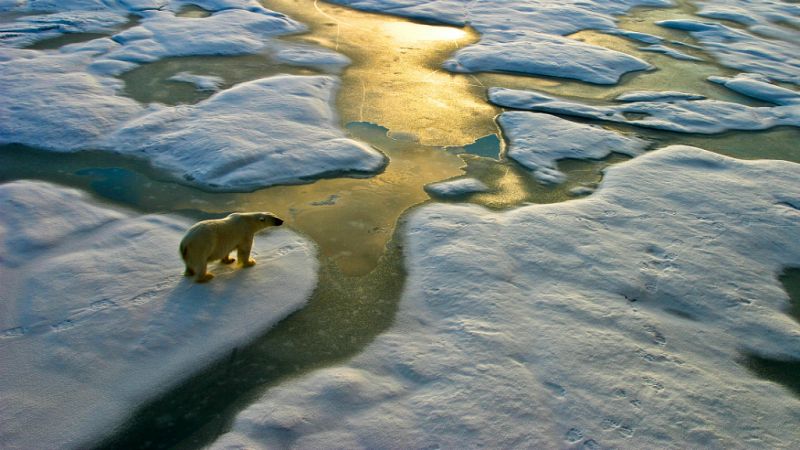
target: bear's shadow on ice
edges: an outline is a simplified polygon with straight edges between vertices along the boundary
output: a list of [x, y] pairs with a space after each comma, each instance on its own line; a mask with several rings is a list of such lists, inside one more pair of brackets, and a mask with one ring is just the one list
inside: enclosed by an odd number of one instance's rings
[[[237, 302], [250, 303], [254, 301], [269, 301], [266, 288], [275, 283], [275, 278], [267, 275], [271, 272], [276, 273], [276, 260], [267, 258], [258, 258], [258, 254], [254, 249], [253, 254], [257, 261], [255, 266], [244, 268], [236, 263], [228, 265], [217, 262], [209, 263], [208, 270], [215, 275], [214, 279], [206, 283], [196, 283], [193, 277], [181, 275], [170, 292], [164, 298], [162, 313], [173, 317], [180, 316], [181, 322], [190, 322], [194, 319], [203, 322], [217, 320], [232, 308], [231, 302]], [[176, 271], [181, 267], [176, 266]]]

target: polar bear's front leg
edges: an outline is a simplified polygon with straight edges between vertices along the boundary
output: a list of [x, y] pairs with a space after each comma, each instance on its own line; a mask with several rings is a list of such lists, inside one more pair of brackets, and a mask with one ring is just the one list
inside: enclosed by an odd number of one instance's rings
[[250, 254], [253, 241], [252, 237], [237, 248], [237, 260], [241, 263], [243, 267], [249, 267], [254, 266], [256, 262], [254, 259], [250, 258]]
[[224, 264], [230, 264], [234, 262], [235, 260], [228, 255], [225, 255], [220, 261]]

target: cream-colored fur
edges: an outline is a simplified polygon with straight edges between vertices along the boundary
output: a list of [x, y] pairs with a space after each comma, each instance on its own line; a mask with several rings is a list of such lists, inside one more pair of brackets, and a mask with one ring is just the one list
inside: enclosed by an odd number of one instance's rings
[[185, 276], [195, 276], [197, 282], [209, 281], [214, 276], [207, 272], [207, 265], [209, 261], [219, 260], [223, 263], [228, 264], [235, 262], [229, 255], [233, 250], [237, 250], [237, 258], [242, 267], [249, 267], [255, 264], [255, 260], [249, 257], [255, 233], [267, 227], [281, 225], [283, 220], [269, 213], [263, 212], [257, 213], [233, 213], [223, 219], [209, 220], [198, 222], [189, 229], [180, 244], [180, 252], [186, 265]]

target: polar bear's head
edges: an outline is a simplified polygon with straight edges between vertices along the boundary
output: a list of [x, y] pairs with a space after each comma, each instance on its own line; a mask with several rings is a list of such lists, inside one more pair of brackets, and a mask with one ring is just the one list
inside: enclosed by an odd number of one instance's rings
[[273, 214], [268, 212], [254, 212], [252, 213], [235, 213], [230, 215], [233, 216], [248, 223], [252, 228], [254, 232], [268, 227], [283, 225], [284, 221]]

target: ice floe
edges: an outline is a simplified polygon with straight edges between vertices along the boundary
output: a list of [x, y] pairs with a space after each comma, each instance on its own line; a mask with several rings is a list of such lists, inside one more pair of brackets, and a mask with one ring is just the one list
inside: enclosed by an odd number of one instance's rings
[[652, 101], [664, 101], [687, 100], [698, 100], [706, 98], [705, 96], [698, 94], [688, 93], [676, 91], [630, 91], [619, 95], [614, 99], [618, 101], [629, 102]]
[[564, 37], [524, 30], [490, 31], [482, 35], [482, 40], [478, 43], [460, 50], [450, 59], [443, 64], [444, 69], [456, 72], [505, 71], [575, 79], [598, 84], [615, 84], [624, 73], [648, 69], [650, 65], [641, 59], [601, 47], [587, 44]]
[[162, 109], [128, 122], [101, 143], [102, 148], [142, 158], [189, 183], [209, 189], [228, 190], [251, 190], [275, 184], [299, 183], [315, 177], [343, 173], [373, 173], [381, 170], [387, 162], [383, 154], [366, 145], [348, 138], [338, 126], [332, 104], [338, 81], [330, 76], [302, 76], [281, 75], [239, 84], [195, 105], [182, 105]]
[[462, 178], [460, 179], [430, 184], [425, 186], [425, 191], [433, 195], [441, 197], [457, 197], [469, 194], [489, 191], [489, 189], [482, 181], [472, 178]]
[[495, 104], [506, 107], [595, 119], [610, 122], [622, 123], [636, 126], [688, 133], [714, 134], [732, 130], [762, 130], [782, 125], [800, 126], [800, 103], [793, 103], [769, 107], [753, 107], [735, 103], [708, 99], [696, 100], [664, 100], [627, 102], [623, 104], [601, 105], [591, 105], [562, 99], [535, 92], [492, 87], [489, 91], [489, 98]]
[[188, 72], [180, 72], [168, 78], [169, 81], [183, 82], [193, 84], [198, 90], [207, 91], [218, 91], [225, 80], [220, 77], [204, 75], [199, 75]]
[[743, 162], [687, 146], [658, 150], [610, 168], [599, 190], [589, 197], [560, 204], [526, 206], [507, 212], [492, 212], [474, 205], [432, 204], [411, 214], [405, 229], [407, 282], [394, 325], [352, 360], [278, 385], [238, 416], [231, 431], [220, 438], [212, 448], [596, 448], [794, 448], [800, 443], [800, 400], [784, 387], [753, 375], [739, 360], [749, 352], [785, 359], [800, 359], [800, 324], [784, 312], [789, 300], [776, 278], [784, 266], [800, 264], [800, 165], [782, 161]]
[[[676, 19], [657, 22], [659, 26], [687, 31], [694, 37], [724, 65], [742, 71], [762, 74], [773, 80], [796, 84], [800, 84], [800, 58], [797, 51], [798, 42], [794, 41], [761, 37], [743, 30], [735, 29], [716, 22], [704, 22], [693, 20]], [[800, 33], [795, 33], [800, 40]], [[793, 33], [788, 30], [784, 33]]]
[[9, 24], [0, 24], [0, 45], [4, 46], [21, 47], [27, 46], [41, 40], [71, 33], [91, 33], [111, 32], [129, 20], [124, 13], [112, 11], [68, 11], [59, 13], [40, 15], [24, 16]]
[[757, 74], [739, 74], [734, 77], [725, 77], [717, 76], [709, 77], [709, 81], [720, 84], [729, 89], [749, 97], [779, 105], [787, 105], [800, 103], [800, 93], [796, 91], [771, 84], [761, 76]]
[[556, 164], [558, 160], [567, 158], [586, 159], [601, 159], [614, 152], [632, 156], [636, 156], [642, 153], [649, 143], [639, 138], [626, 136], [597, 126], [580, 124], [548, 114], [519, 111], [501, 113], [498, 120], [509, 143], [507, 156], [533, 171], [533, 175], [542, 182], [563, 182], [566, 176], [557, 170]]
[[350, 59], [344, 55], [323, 48], [310, 45], [297, 43], [282, 42], [270, 48], [270, 56], [277, 62], [296, 66], [316, 68], [331, 73], [338, 73], [351, 63]]
[[304, 31], [305, 26], [281, 14], [263, 14], [237, 9], [227, 9], [204, 18], [181, 18], [168, 11], [150, 11], [145, 13], [140, 25], [129, 29], [115, 35], [114, 40], [122, 45], [119, 49], [109, 52], [107, 58], [140, 63], [154, 61], [165, 57], [195, 55], [232, 55], [256, 53], [268, 48], [271, 42], [270, 37]]
[[0, 103], [0, 144], [17, 143], [57, 151], [72, 151], [95, 147], [99, 138], [114, 130], [124, 122], [143, 113], [146, 108], [131, 99], [116, 95], [120, 82], [112, 77], [94, 76], [86, 71], [92, 61], [91, 54], [87, 52], [66, 54], [10, 49], [5, 49], [0, 52], [0, 89], [4, 97]]
[[659, 45], [652, 45], [643, 47], [639, 47], [639, 50], [650, 52], [659, 53], [669, 56], [673, 58], [681, 60], [698, 61], [703, 61], [702, 59], [679, 51], [670, 47], [663, 45], [657, 44]]
[[505, 71], [576, 79], [597, 84], [614, 84], [624, 73], [651, 68], [645, 61], [626, 54], [562, 37], [585, 29], [616, 30], [614, 15], [623, 13], [635, 6], [668, 6], [672, 4], [669, 0], [633, 0], [614, 2], [594, 0], [579, 2], [555, 2], [543, 0], [525, 1], [520, 0], [463, 2], [458, 0], [334, 0], [334, 2], [361, 9], [457, 25], [470, 25], [482, 35], [479, 42], [459, 50], [443, 65], [446, 69], [458, 72]]
[[140, 215], [99, 204], [77, 191], [42, 182], [20, 181], [0, 185], [0, 286], [0, 388], [2, 395], [0, 442], [1, 448], [85, 448], [119, 425], [140, 404], [173, 387], [229, 351], [261, 334], [282, 318], [303, 306], [316, 284], [316, 252], [311, 242], [287, 229], [276, 229], [255, 238], [254, 253], [258, 263], [249, 270], [214, 264], [210, 268], [217, 276], [211, 283], [200, 285], [183, 276], [183, 264], [176, 248], [190, 221], [168, 215]]

